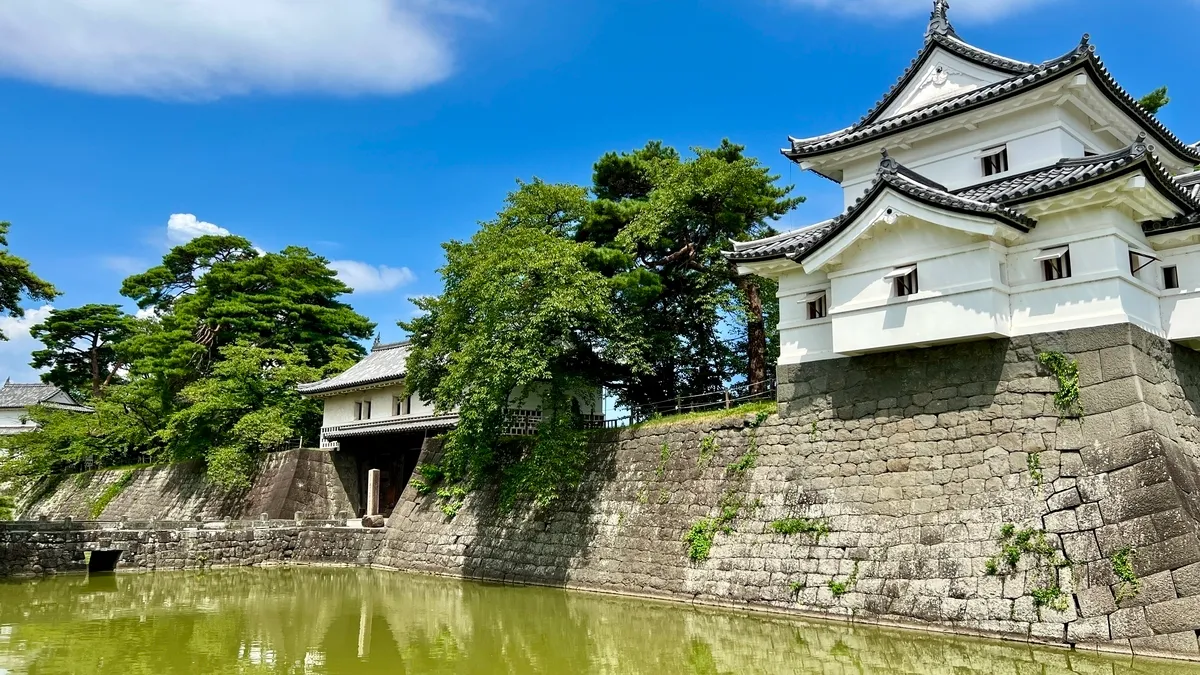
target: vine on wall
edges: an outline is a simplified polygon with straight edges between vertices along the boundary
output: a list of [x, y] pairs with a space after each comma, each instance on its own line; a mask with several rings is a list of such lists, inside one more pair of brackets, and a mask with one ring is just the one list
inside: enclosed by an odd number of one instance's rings
[[1058, 381], [1059, 389], [1054, 396], [1054, 402], [1056, 407], [1064, 417], [1073, 418], [1083, 417], [1084, 412], [1079, 400], [1080, 394], [1078, 372], [1078, 363], [1061, 352], [1048, 351], [1038, 354], [1038, 361], [1052, 373]]

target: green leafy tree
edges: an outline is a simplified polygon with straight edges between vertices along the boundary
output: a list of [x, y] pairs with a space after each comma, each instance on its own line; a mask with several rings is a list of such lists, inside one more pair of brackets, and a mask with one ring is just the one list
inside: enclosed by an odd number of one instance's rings
[[49, 370], [41, 376], [44, 382], [51, 383], [77, 395], [86, 391], [93, 399], [99, 398], [103, 387], [112, 383], [124, 365], [118, 356], [116, 345], [134, 334], [137, 320], [122, 311], [118, 305], [89, 304], [76, 308], [51, 311], [46, 320], [30, 329], [32, 336], [43, 343], [44, 348], [33, 352], [31, 365], [36, 368]]
[[[43, 280], [33, 273], [27, 261], [10, 253], [8, 249], [7, 235], [11, 227], [9, 222], [0, 222], [0, 277], [0, 311], [15, 317], [24, 317], [24, 310], [20, 304], [23, 298], [38, 301], [50, 301], [59, 295], [54, 286]], [[0, 339], [8, 339], [0, 332]]]
[[298, 437], [316, 438], [321, 420], [321, 407], [319, 402], [299, 396], [296, 385], [317, 380], [343, 370], [352, 364], [355, 354], [349, 349], [339, 347], [323, 367], [310, 366], [302, 351], [258, 347], [244, 341], [222, 347], [211, 376], [188, 385], [181, 393], [184, 406], [170, 417], [160, 435], [171, 459], [205, 459], [209, 479], [226, 489], [244, 489], [250, 485], [261, 453], [282, 447]]
[[[636, 369], [639, 350], [630, 348], [621, 313], [613, 310], [618, 288], [611, 278], [594, 269], [595, 246], [568, 238], [590, 212], [584, 189], [533, 181], [509, 195], [505, 209], [468, 241], [445, 243], [446, 265], [440, 270], [446, 287], [442, 296], [416, 300], [424, 315], [401, 325], [412, 334], [407, 386], [442, 411], [458, 407], [460, 423], [448, 436], [443, 467], [449, 479], [473, 484], [499, 473], [506, 503], [528, 498], [541, 505], [555, 500], [563, 488], [577, 482], [587, 455], [576, 415], [579, 408], [578, 393], [597, 387], [604, 375], [601, 360]], [[544, 423], [531, 443], [501, 441], [500, 434], [510, 396], [536, 390], [541, 396]]]
[[[601, 158], [594, 168], [595, 215], [585, 223], [580, 238], [631, 252], [638, 268], [656, 275], [664, 291], [642, 317], [657, 356], [651, 375], [631, 384], [629, 400], [656, 400], [711, 390], [741, 371], [753, 384], [766, 381], [772, 362], [769, 336], [775, 328], [768, 325], [770, 296], [762, 293], [764, 280], [739, 276], [720, 255], [730, 240], [745, 240], [773, 234], [770, 224], [805, 200], [801, 197], [789, 197], [792, 187], [776, 185], [778, 179], [755, 159], [744, 156], [744, 147], [725, 140], [715, 149], [694, 148], [694, 157], [683, 160], [675, 150], [654, 142], [633, 153], [610, 153]], [[732, 340], [721, 330], [732, 318], [740, 323]]]
[[1156, 114], [1172, 100], [1168, 95], [1168, 88], [1164, 86], [1156, 89], [1139, 99], [1140, 105], [1152, 114]]
[[181, 388], [208, 375], [220, 357], [222, 348], [243, 340], [260, 347], [300, 351], [312, 366], [321, 368], [348, 350], [360, 355], [365, 352], [357, 340], [371, 336], [375, 325], [339, 299], [351, 290], [338, 279], [326, 260], [301, 247], [289, 247], [278, 253], [258, 253], [241, 237], [202, 236], [170, 251], [159, 266], [126, 280], [121, 291], [143, 307], [157, 310], [157, 320], [123, 345], [133, 374], [157, 381], [162, 405], [170, 408]]

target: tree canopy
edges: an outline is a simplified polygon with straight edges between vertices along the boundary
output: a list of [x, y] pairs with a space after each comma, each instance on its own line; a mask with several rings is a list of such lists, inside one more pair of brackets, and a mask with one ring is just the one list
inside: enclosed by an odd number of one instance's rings
[[359, 341], [370, 337], [375, 326], [340, 299], [350, 291], [323, 259], [304, 248], [289, 247], [277, 253], [257, 251], [246, 239], [233, 236], [204, 236], [172, 249], [157, 266], [126, 279], [120, 290], [152, 315], [140, 320], [123, 313], [117, 305], [91, 305], [55, 311], [32, 331], [44, 346], [33, 354], [33, 366], [49, 368], [45, 380], [84, 396], [96, 412], [85, 416], [41, 407], [29, 413], [41, 430], [0, 439], [9, 451], [2, 468], [7, 475], [56, 471], [122, 462], [203, 459], [214, 482], [234, 489], [247, 485], [258, 455], [294, 438], [316, 439], [320, 423], [320, 404], [298, 397], [295, 384], [320, 379], [346, 368], [365, 352]]
[[[7, 235], [12, 225], [8, 222], [0, 222], [0, 311], [14, 317], [24, 317], [24, 310], [21, 304], [23, 298], [38, 301], [51, 301], [59, 295], [56, 288], [33, 273], [27, 261], [11, 253], [8, 249]], [[7, 340], [7, 336], [0, 332], [0, 340]]]
[[[763, 280], [742, 279], [720, 254], [729, 242], [772, 234], [770, 224], [802, 201], [739, 146], [724, 140], [716, 149], [695, 149], [689, 158], [657, 142], [630, 153], [607, 153], [594, 165], [591, 187], [529, 180], [507, 196], [504, 208], [468, 241], [445, 243], [444, 294], [417, 301], [424, 314], [401, 325], [410, 332], [413, 346], [408, 365], [408, 387], [443, 411], [458, 408], [461, 423], [448, 436], [444, 470], [450, 479], [472, 483], [499, 475], [505, 500], [551, 501], [578, 476], [585, 458], [576, 413], [582, 391], [596, 397], [603, 386], [625, 404], [636, 405], [717, 389], [737, 376], [762, 385], [773, 362], [770, 335], [774, 330], [773, 293], [764, 301]], [[527, 444], [502, 442], [500, 432], [511, 393], [540, 387], [544, 420], [537, 437]]]
[[52, 310], [45, 320], [31, 328], [31, 335], [43, 344], [44, 348], [33, 352], [32, 367], [47, 370], [42, 376], [43, 381], [58, 386], [77, 397], [85, 395], [98, 399], [102, 387], [111, 384], [125, 365], [117, 354], [116, 348], [119, 343], [130, 338], [136, 331], [136, 319], [122, 311], [118, 305], [89, 304], [77, 308]]
[[1168, 95], [1168, 88], [1164, 86], [1156, 89], [1142, 97], [1139, 101], [1140, 105], [1152, 114], [1156, 114], [1172, 100]]

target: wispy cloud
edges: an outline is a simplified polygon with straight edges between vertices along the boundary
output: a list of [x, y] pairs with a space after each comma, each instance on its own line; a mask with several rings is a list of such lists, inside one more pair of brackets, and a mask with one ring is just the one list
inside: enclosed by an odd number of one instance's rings
[[26, 310], [23, 317], [0, 316], [0, 330], [8, 340], [0, 342], [0, 381], [7, 377], [16, 382], [40, 382], [40, 375], [29, 364], [32, 352], [41, 347], [41, 343], [34, 339], [30, 334], [30, 328], [44, 321], [53, 309], [52, 305], [45, 305], [39, 308]]
[[[786, 4], [806, 7], [864, 17], [896, 17], [930, 12], [933, 5], [932, 0], [783, 0]], [[987, 21], [1001, 18], [1041, 4], [1048, 4], [1048, 0], [952, 0], [951, 5], [951, 18], [969, 21]]]
[[101, 257], [101, 265], [106, 268], [127, 276], [139, 273], [145, 271], [150, 265], [147, 261], [131, 256], [114, 255]]
[[375, 266], [364, 262], [349, 260], [334, 260], [329, 263], [330, 268], [335, 270], [339, 279], [352, 288], [355, 293], [370, 293], [390, 291], [402, 285], [412, 283], [416, 278], [415, 274], [407, 267], [392, 268], [386, 265]]
[[340, 94], [407, 92], [444, 79], [452, 69], [452, 49], [441, 18], [481, 15], [472, 4], [421, 0], [184, 0], [21, 0], [0, 2], [0, 73], [53, 85], [101, 93], [179, 99], [205, 99], [256, 92], [328, 92]]
[[167, 227], [167, 239], [171, 245], [185, 244], [195, 238], [205, 235], [225, 236], [230, 234], [229, 230], [209, 222], [201, 221], [193, 214], [180, 213], [169, 215]]

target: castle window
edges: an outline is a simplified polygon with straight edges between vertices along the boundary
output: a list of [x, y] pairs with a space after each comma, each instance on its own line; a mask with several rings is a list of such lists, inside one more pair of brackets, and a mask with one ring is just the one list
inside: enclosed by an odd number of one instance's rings
[[1164, 289], [1179, 289], [1179, 283], [1178, 272], [1176, 266], [1168, 266], [1162, 268], [1163, 276], [1163, 281]]
[[916, 265], [909, 265], [894, 269], [893, 271], [885, 275], [885, 279], [889, 279], [893, 280], [894, 295], [897, 297], [903, 297], [915, 294], [919, 291]]
[[412, 396], [410, 395], [406, 397], [394, 397], [395, 411], [396, 416], [410, 415], [412, 412], [411, 408]]
[[983, 176], [989, 176], [1006, 172], [1009, 170], [1009, 160], [1006, 146], [1001, 146], [982, 151], [980, 158]]
[[1043, 250], [1039, 256], [1035, 257], [1035, 261], [1042, 262], [1044, 280], [1049, 281], [1071, 277], [1071, 268], [1069, 246], [1061, 246]]
[[362, 419], [371, 419], [371, 401], [367, 400], [367, 401], [362, 402]]
[[363, 404], [360, 400], [353, 403], [354, 409], [354, 420], [359, 420], [363, 419]]
[[807, 315], [809, 320], [824, 319], [827, 315], [827, 296], [825, 292], [810, 294], [807, 303]]
[[1137, 273], [1154, 262], [1159, 260], [1157, 257], [1151, 254], [1130, 249], [1129, 253], [1130, 267], [1131, 274], [1136, 277]]

